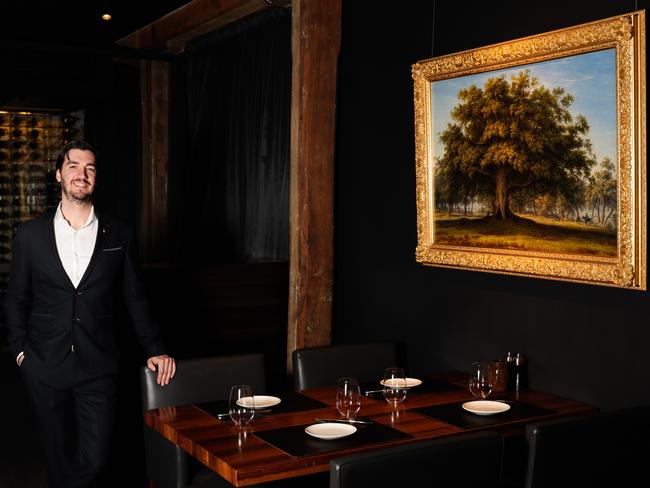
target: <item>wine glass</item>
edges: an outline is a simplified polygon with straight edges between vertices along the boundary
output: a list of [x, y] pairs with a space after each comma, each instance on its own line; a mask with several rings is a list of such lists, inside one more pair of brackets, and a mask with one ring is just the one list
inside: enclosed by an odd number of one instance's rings
[[229, 400], [229, 415], [235, 425], [240, 426], [251, 422], [255, 414], [254, 399], [251, 392], [251, 385], [233, 385], [231, 389]]
[[469, 390], [473, 397], [479, 399], [485, 399], [491, 394], [493, 387], [490, 376], [490, 368], [488, 362], [473, 362], [470, 374], [469, 383]]
[[390, 367], [385, 370], [383, 381], [383, 393], [385, 398], [389, 404], [396, 406], [405, 400], [408, 391], [407, 384], [403, 368], [397, 367]]
[[343, 417], [352, 418], [356, 416], [360, 409], [361, 403], [361, 398], [360, 389], [356, 378], [345, 377], [338, 379], [336, 397], [336, 407], [338, 411]]
[[502, 360], [494, 360], [489, 363], [489, 381], [492, 385], [492, 394], [500, 394], [505, 392], [507, 388], [507, 371], [506, 362]]

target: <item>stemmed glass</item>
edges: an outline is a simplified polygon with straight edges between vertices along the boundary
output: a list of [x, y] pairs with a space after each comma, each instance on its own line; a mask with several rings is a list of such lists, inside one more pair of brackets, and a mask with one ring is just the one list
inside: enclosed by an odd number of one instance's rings
[[383, 381], [383, 393], [385, 398], [389, 404], [396, 406], [405, 400], [408, 391], [407, 384], [403, 368], [397, 367], [390, 367], [385, 370]]
[[473, 397], [479, 399], [485, 399], [491, 394], [493, 386], [491, 381], [489, 363], [485, 362], [473, 362], [472, 365], [468, 386], [469, 386], [469, 390]]
[[345, 377], [338, 379], [336, 397], [336, 407], [338, 411], [343, 417], [352, 418], [356, 416], [360, 409], [361, 405], [361, 398], [360, 389], [356, 378]]
[[235, 425], [240, 426], [251, 422], [255, 414], [254, 399], [252, 395], [250, 385], [233, 385], [231, 389], [229, 400], [229, 415]]

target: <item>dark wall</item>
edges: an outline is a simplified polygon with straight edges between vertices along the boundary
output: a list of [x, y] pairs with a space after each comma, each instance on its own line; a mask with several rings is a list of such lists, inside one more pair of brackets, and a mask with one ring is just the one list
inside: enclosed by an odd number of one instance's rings
[[[437, 1], [435, 8], [435, 35], [432, 52], [433, 2], [411, 0], [381, 7], [364, 2], [343, 2], [343, 28], [339, 75], [338, 126], [336, 173], [334, 342], [394, 339], [407, 344], [411, 373], [420, 374], [443, 369], [467, 370], [472, 360], [504, 357], [507, 351], [522, 351], [530, 358], [530, 386], [608, 408], [650, 403], [650, 390], [643, 366], [650, 341], [649, 293], [628, 290], [424, 266], [415, 262], [416, 224], [412, 64], [421, 59], [465, 50], [604, 18], [635, 10], [635, 1], [468, 2]], [[637, 8], [645, 8], [648, 2], [640, 1]]]

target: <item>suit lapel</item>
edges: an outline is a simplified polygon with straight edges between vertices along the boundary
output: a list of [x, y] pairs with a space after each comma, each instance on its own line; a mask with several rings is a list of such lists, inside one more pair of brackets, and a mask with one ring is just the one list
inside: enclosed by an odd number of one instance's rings
[[108, 232], [109, 226], [102, 217], [101, 221], [96, 211], [95, 212], [95, 216], [98, 220], [97, 235], [93, 252], [91, 259], [81, 279], [77, 288], [81, 287], [87, 279], [97, 263], [101, 258], [103, 254], [103, 242]]
[[54, 227], [54, 218], [57, 211], [53, 211], [45, 221], [46, 223], [46, 230], [48, 246], [52, 256], [52, 261], [50, 262], [56, 263], [56, 271], [63, 276], [63, 278], [70, 287], [75, 288], [64, 267], [57, 249]]

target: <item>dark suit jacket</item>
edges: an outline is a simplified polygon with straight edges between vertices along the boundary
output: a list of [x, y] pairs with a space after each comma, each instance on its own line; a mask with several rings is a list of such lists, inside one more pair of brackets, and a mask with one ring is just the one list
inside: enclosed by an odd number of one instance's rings
[[131, 228], [107, 215], [96, 213], [99, 223], [95, 248], [85, 273], [76, 289], [65, 272], [56, 247], [53, 218], [56, 212], [52, 211], [34, 220], [20, 224], [15, 235], [10, 277], [5, 297], [5, 307], [10, 347], [15, 357], [23, 350], [27, 359], [35, 362], [29, 367], [54, 368], [70, 354], [72, 346], [81, 364], [87, 371], [99, 374], [113, 374], [118, 370], [117, 318], [116, 312], [122, 308], [119, 300], [123, 299], [135, 327], [136, 335], [148, 357], [165, 353], [157, 328], [150, 315], [141, 283], [137, 275], [134, 259], [135, 245]]

